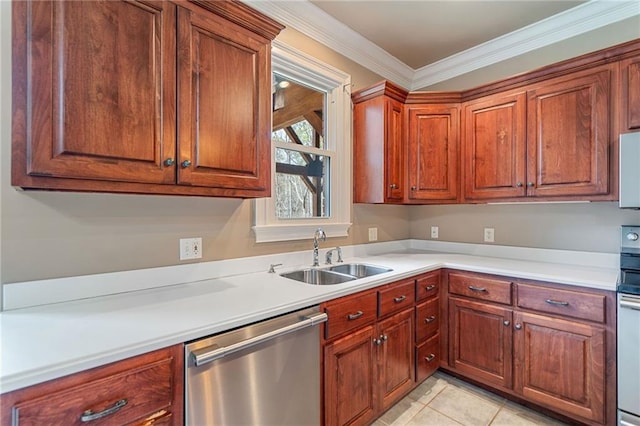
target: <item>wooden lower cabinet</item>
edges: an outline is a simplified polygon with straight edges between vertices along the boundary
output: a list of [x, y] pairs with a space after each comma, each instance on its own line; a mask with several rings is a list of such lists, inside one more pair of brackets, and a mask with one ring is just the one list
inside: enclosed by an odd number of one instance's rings
[[600, 423], [604, 423], [605, 367], [605, 334], [602, 329], [589, 325], [545, 316], [525, 313], [514, 313], [515, 383], [514, 390], [531, 401], [539, 403]]
[[368, 424], [376, 414], [376, 404], [374, 390], [374, 383], [376, 383], [376, 368], [374, 335], [375, 327], [370, 325], [324, 346], [324, 354], [325, 422], [326, 426], [355, 424]]
[[156, 351], [5, 394], [1, 397], [0, 418], [0, 425], [78, 425], [87, 424], [104, 425], [127, 424], [162, 425], [183, 425], [183, 348], [181, 344], [172, 347]]
[[479, 280], [477, 286], [495, 277], [481, 274], [452, 271], [444, 274], [448, 291], [448, 364], [445, 369], [551, 411], [585, 424], [595, 425], [614, 424], [616, 416], [615, 339], [615, 293], [576, 287], [526, 281], [513, 281], [513, 302], [506, 305], [491, 300], [483, 293], [464, 296], [453, 292], [461, 274], [471, 287], [475, 278]]
[[481, 379], [485, 382], [504, 387], [510, 387], [512, 383], [512, 339], [511, 326], [512, 310], [503, 307], [491, 305], [486, 303], [450, 298], [449, 303], [450, 357], [450, 365], [461, 373]]

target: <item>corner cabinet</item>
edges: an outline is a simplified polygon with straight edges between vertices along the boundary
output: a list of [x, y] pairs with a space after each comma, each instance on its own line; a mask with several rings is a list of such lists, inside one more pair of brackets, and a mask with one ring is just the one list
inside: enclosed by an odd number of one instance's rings
[[621, 61], [621, 112], [620, 117], [622, 121], [621, 128], [621, 133], [631, 132], [640, 130], [640, 56], [636, 56]]
[[2, 395], [0, 410], [0, 425], [22, 425], [65, 424], [70, 425], [91, 424], [112, 425], [116, 424], [157, 425], [183, 425], [184, 373], [182, 344], [156, 351], [8, 393]]
[[12, 184], [23, 188], [83, 191], [245, 197], [270, 195], [270, 42], [283, 27], [238, 2], [216, 2], [122, 1], [96, 2], [57, 1], [53, 2], [14, 2]]

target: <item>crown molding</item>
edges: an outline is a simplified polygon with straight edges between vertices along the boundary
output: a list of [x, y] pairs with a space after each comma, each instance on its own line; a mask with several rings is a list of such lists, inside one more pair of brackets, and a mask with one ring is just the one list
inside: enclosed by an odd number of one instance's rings
[[381, 48], [306, 0], [288, 1], [262, 0], [242, 0], [243, 2], [289, 27], [293, 28], [398, 85], [409, 90], [414, 90], [432, 85], [567, 39], [640, 14], [640, 1], [622, 1], [593, 0], [533, 24], [420, 68], [416, 70], [408, 66]]
[[640, 1], [611, 1], [593, 0], [586, 3], [520, 29], [494, 39], [416, 70], [411, 86], [411, 90], [423, 88], [526, 53], [602, 27], [640, 14]]

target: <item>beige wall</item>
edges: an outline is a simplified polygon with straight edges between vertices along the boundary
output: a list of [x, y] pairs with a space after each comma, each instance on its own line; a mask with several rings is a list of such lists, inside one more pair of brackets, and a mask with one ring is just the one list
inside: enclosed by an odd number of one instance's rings
[[411, 238], [430, 239], [430, 226], [439, 226], [439, 241], [483, 243], [483, 231], [485, 227], [495, 229], [495, 244], [505, 245], [615, 253], [619, 252], [620, 237], [619, 226], [623, 224], [640, 224], [640, 211], [619, 209], [615, 202], [539, 204], [489, 205], [485, 204], [471, 205], [421, 206], [411, 207]]
[[[247, 200], [183, 197], [17, 191], [10, 186], [10, 3], [0, 1], [0, 219], [1, 260], [0, 265], [0, 282], [5, 283], [37, 279], [178, 264], [178, 238], [203, 236], [203, 261], [304, 249], [310, 249], [310, 240], [292, 243], [255, 244], [250, 228], [252, 223], [252, 202]], [[487, 222], [496, 223], [496, 237], [499, 243], [541, 247], [569, 248], [601, 251], [603, 247], [599, 242], [605, 239], [604, 251], [615, 251], [615, 243], [610, 236], [618, 224], [626, 221], [640, 223], [637, 213], [620, 212], [612, 203], [603, 204], [552, 206], [447, 206], [421, 207], [353, 205], [353, 225], [349, 237], [326, 242], [327, 246], [365, 243], [368, 227], [378, 227], [379, 241], [425, 236], [425, 227], [436, 221], [441, 225], [441, 240], [477, 242], [480, 228]], [[286, 30], [281, 37], [283, 41], [352, 74], [355, 90], [382, 79], [375, 74], [292, 30]], [[545, 228], [537, 232], [528, 230], [519, 234], [515, 232], [524, 217]], [[583, 224], [592, 225], [588, 237], [581, 236], [585, 231]]]

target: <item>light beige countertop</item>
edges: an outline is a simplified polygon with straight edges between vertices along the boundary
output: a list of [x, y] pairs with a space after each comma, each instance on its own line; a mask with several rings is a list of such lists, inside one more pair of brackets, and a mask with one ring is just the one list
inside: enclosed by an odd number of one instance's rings
[[[343, 247], [345, 263], [360, 262], [390, 267], [394, 271], [342, 284], [319, 286], [306, 284], [281, 277], [280, 273], [310, 266], [311, 251], [184, 265], [146, 270], [10, 284], [4, 285], [4, 312], [0, 313], [1, 352], [0, 369], [0, 392], [7, 392], [168, 346], [188, 341], [317, 304], [335, 298], [443, 267], [615, 291], [618, 273], [617, 254], [576, 252], [410, 240], [396, 242]], [[270, 263], [285, 263], [275, 274], [266, 273]], [[322, 247], [321, 259], [328, 248]]]

